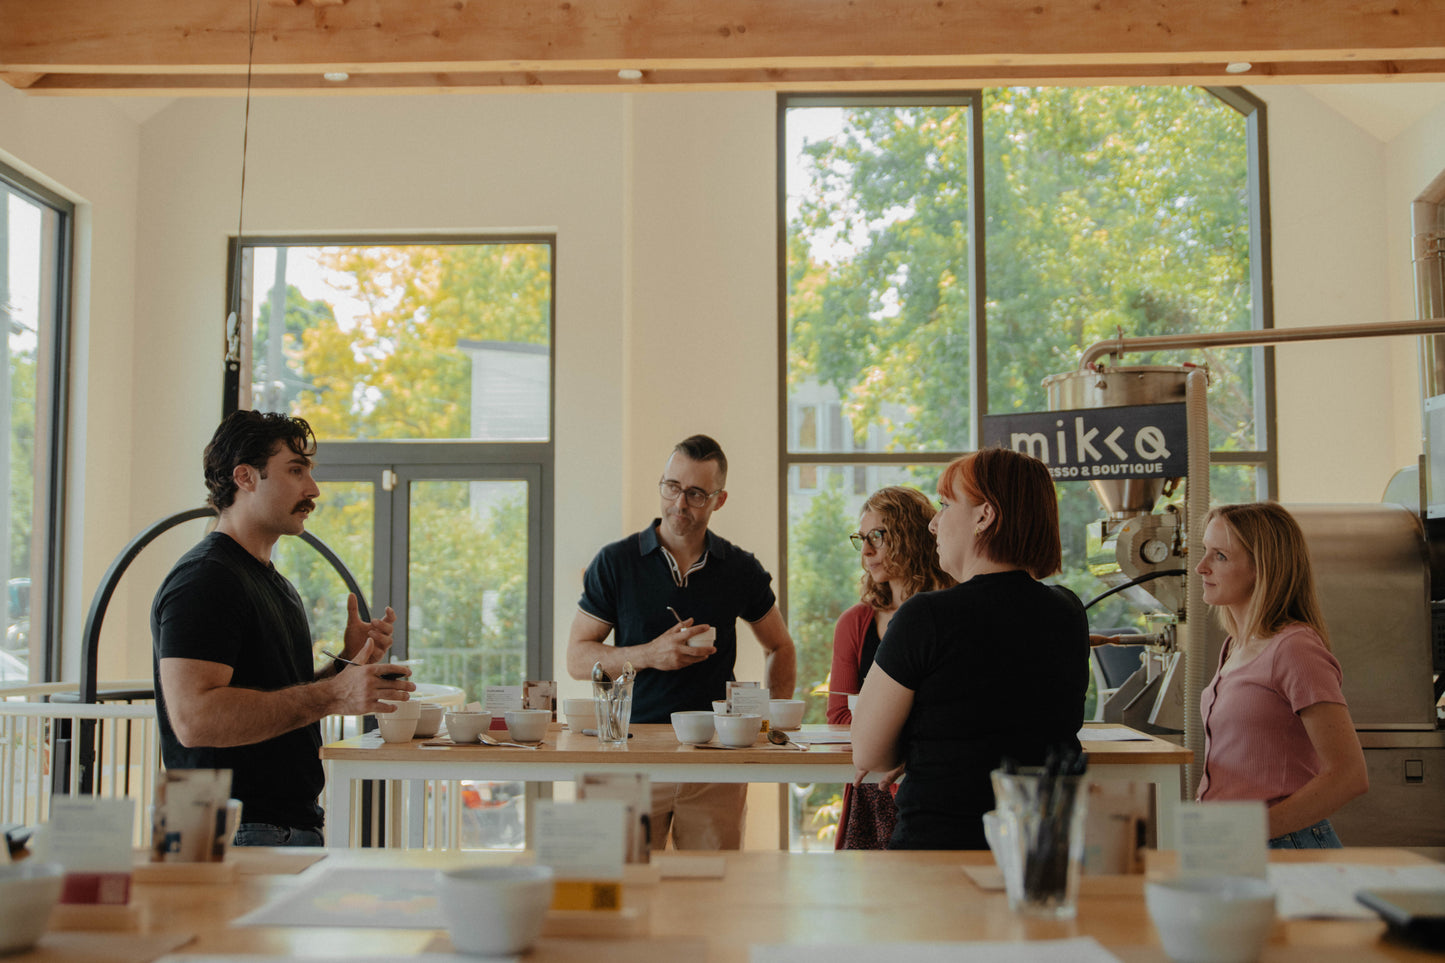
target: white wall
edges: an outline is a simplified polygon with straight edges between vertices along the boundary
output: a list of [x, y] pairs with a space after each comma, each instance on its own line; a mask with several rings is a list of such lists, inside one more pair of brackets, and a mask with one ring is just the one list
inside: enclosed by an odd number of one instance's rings
[[[247, 233], [555, 231], [557, 235], [557, 475], [554, 621], [558, 667], [582, 569], [597, 546], [645, 524], [658, 510], [653, 484], [672, 443], [694, 430], [716, 434], [730, 455], [729, 500], [715, 527], [778, 569], [775, 115], [771, 94], [564, 94], [256, 98], [252, 104]], [[181, 100], [139, 123], [104, 99], [32, 99], [0, 85], [0, 156], [81, 202], [72, 522], [81, 530], [69, 560], [70, 645], [101, 572], [131, 533], [164, 514], [201, 503], [198, 455], [219, 414], [226, 237], [235, 231], [242, 103], [229, 98]], [[1412, 316], [1406, 206], [1445, 158], [1445, 117], [1438, 111], [1387, 144], [1298, 88], [1268, 87], [1258, 91], [1269, 105], [1276, 319], [1281, 326], [1367, 322]], [[1394, 469], [1419, 449], [1413, 342], [1356, 341], [1279, 349], [1281, 495], [1289, 501], [1375, 500]], [[119, 639], [103, 648], [108, 676], [149, 674], [148, 603], [157, 572], [137, 570], [133, 598], [122, 592]]]
[[[77, 640], [91, 596], [108, 563], [134, 533], [130, 483], [132, 465], [137, 461], [131, 431], [133, 408], [132, 336], [135, 320], [137, 186], [140, 136], [134, 121], [106, 100], [48, 99], [28, 97], [0, 83], [0, 161], [76, 203], [76, 267], [73, 293], [71, 442], [64, 586], [67, 678], [79, 678]], [[101, 677], [126, 677], [118, 651], [101, 665]], [[128, 604], [121, 598], [114, 607], [114, 616], [124, 621]]]

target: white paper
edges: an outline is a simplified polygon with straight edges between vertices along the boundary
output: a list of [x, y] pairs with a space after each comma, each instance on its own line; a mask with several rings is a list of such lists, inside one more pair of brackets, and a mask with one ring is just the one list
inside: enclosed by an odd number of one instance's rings
[[1080, 741], [1097, 742], [1150, 741], [1150, 736], [1125, 727], [1084, 727], [1079, 730], [1077, 736]]
[[534, 820], [533, 836], [537, 863], [552, 866], [558, 879], [619, 880], [623, 878], [624, 852], [624, 823], [627, 805], [618, 799], [590, 799], [571, 803], [538, 800], [531, 815]]
[[909, 963], [1032, 963], [1120, 963], [1119, 959], [1091, 937], [1069, 939], [1007, 942], [866, 943], [762, 945], [750, 947], [750, 963], [877, 963], [881, 960], [905, 960]]
[[1270, 864], [1267, 877], [1277, 892], [1277, 914], [1282, 918], [1346, 918], [1377, 919], [1377, 913], [1355, 901], [1355, 892], [1367, 889], [1445, 889], [1445, 866], [1433, 865], [1403, 866], [1384, 866], [1341, 863], [1301, 863], [1297, 864]]
[[760, 714], [765, 721], [770, 715], [770, 690], [762, 688], [756, 683], [746, 686], [733, 682], [729, 698], [729, 708], [731, 712], [741, 714]]
[[1225, 802], [1180, 803], [1176, 817], [1176, 846], [1179, 856], [1179, 873], [1184, 876], [1231, 875], [1265, 878], [1267, 862], [1267, 817], [1265, 803], [1258, 801], [1223, 801]]
[[491, 713], [494, 721], [502, 719], [505, 712], [509, 710], [519, 710], [523, 708], [523, 687], [519, 685], [512, 686], [490, 685], [485, 687], [484, 696], [485, 711]]
[[234, 920], [232, 926], [296, 926], [446, 929], [446, 923], [435, 892], [436, 869], [397, 869], [320, 867], [299, 877], [300, 886], [284, 889], [263, 906]]
[[797, 732], [796, 741], [808, 743], [812, 745], [846, 745], [851, 744], [851, 732], [847, 730], [832, 730], [824, 728], [814, 728], [810, 725], [805, 725]]
[[45, 858], [61, 863], [69, 873], [130, 873], [133, 860], [131, 841], [135, 802], [129, 798], [57, 796], [52, 797], [50, 817], [45, 834]]

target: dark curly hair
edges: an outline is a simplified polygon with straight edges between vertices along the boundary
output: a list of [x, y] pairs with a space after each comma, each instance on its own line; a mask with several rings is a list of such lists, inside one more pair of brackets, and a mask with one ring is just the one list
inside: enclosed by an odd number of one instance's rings
[[227, 416], [217, 428], [203, 455], [203, 466], [208, 495], [208, 503], [222, 512], [233, 504], [237, 489], [234, 477], [235, 468], [243, 464], [250, 465], [264, 474], [266, 463], [283, 443], [293, 452], [308, 458], [316, 453], [315, 434], [307, 421], [278, 412], [261, 412], [249, 410], [238, 410]]
[[[900, 486], [889, 486], [879, 490], [869, 497], [860, 510], [860, 516], [871, 511], [880, 515], [885, 533], [882, 552], [889, 569], [898, 573], [910, 597], [917, 593], [951, 587], [955, 582], [939, 565], [936, 540], [929, 527], [935, 511], [929, 499], [917, 489]], [[877, 584], [866, 569], [860, 581], [860, 599], [875, 609], [887, 609], [893, 605], [892, 588], [887, 582]]]

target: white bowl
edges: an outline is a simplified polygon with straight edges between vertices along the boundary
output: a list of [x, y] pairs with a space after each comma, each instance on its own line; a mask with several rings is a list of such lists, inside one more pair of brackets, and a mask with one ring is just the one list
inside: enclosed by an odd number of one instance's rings
[[59, 863], [28, 861], [0, 866], [0, 954], [18, 952], [34, 946], [47, 929], [51, 911], [61, 894], [65, 870]]
[[719, 740], [725, 745], [737, 748], [751, 746], [756, 742], [761, 730], [762, 716], [758, 714], [740, 714], [714, 713], [714, 723]]
[[678, 740], [685, 744], [701, 744], [711, 740], [714, 730], [714, 714], [708, 711], [678, 711], [671, 713], [671, 722]]
[[414, 737], [419, 720], [418, 718], [399, 718], [394, 714], [376, 714], [377, 727], [384, 742], [391, 743], [397, 743], [408, 742]]
[[569, 698], [563, 700], [563, 713], [566, 719], [569, 730], [580, 733], [585, 729], [597, 729], [596, 702], [590, 698]]
[[770, 700], [770, 723], [773, 728], [793, 730], [801, 726], [806, 705], [804, 700], [787, 699], [789, 700]]
[[418, 702], [419, 716], [415, 736], [423, 738], [431, 738], [436, 735], [440, 727], [445, 709], [441, 705], [427, 702]]
[[[385, 714], [398, 719], [408, 718], [419, 719], [421, 711], [421, 703], [410, 700], [384, 700], [379, 700], [382, 704], [393, 707], [393, 711]], [[379, 718], [383, 713], [378, 713]]]
[[512, 955], [525, 951], [538, 939], [553, 895], [553, 870], [546, 866], [478, 866], [437, 872], [436, 885], [438, 897], [454, 947], [460, 952], [490, 956]]
[[1167, 955], [1177, 963], [1250, 963], [1258, 959], [1275, 917], [1275, 892], [1268, 882], [1257, 878], [1232, 876], [1185, 877], [1145, 884], [1146, 905]]
[[552, 715], [549, 709], [521, 709], [505, 711], [504, 716], [509, 733], [513, 741], [529, 743], [543, 742]]
[[481, 734], [491, 726], [492, 714], [484, 711], [448, 711], [444, 717], [448, 735], [454, 743], [477, 743]]
[[708, 629], [689, 638], [687, 644], [690, 647], [709, 647], [716, 645], [717, 631], [715, 627], [709, 627]]

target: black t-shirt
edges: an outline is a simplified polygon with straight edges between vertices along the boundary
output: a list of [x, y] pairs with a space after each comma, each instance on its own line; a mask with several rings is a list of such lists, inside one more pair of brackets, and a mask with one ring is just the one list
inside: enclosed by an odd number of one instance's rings
[[242, 820], [313, 829], [322, 826], [322, 812], [317, 802], [325, 780], [319, 756], [320, 724], [311, 724], [258, 744], [233, 747], [185, 747], [178, 741], [170, 722], [159, 674], [159, 659], [177, 657], [220, 663], [232, 667], [231, 686], [269, 691], [314, 681], [310, 633], [302, 601], [293, 586], [270, 565], [263, 564], [228, 536], [214, 531], [179, 560], [157, 591], [151, 614], [158, 719], [164, 765], [169, 769], [231, 769], [233, 797], [243, 802]]
[[1049, 748], [1061, 745], [1077, 750], [1088, 678], [1088, 625], [1082, 604], [1069, 589], [1040, 583], [1023, 571], [979, 575], [953, 588], [918, 595], [905, 602], [891, 620], [876, 657], [876, 665], [896, 682], [914, 691], [914, 701], [901, 736], [907, 770], [896, 797], [899, 816], [890, 847], [902, 849], [986, 849], [981, 816], [995, 806], [989, 774], [1006, 756], [1023, 765], [1042, 765]]
[[711, 701], [725, 698], [726, 682], [732, 680], [737, 650], [736, 619], [755, 622], [767, 615], [776, 603], [770, 576], [753, 555], [708, 531], [705, 564], [686, 575], [686, 585], [677, 585], [656, 532], [656, 520], [648, 529], [603, 547], [586, 570], [579, 608], [585, 613], [614, 627], [614, 643], [621, 647], [648, 643], [677, 623], [667, 606], [676, 610], [682, 618], [717, 628], [716, 653], [699, 663], [673, 671], [642, 669], [634, 682], [631, 720], [640, 723], [669, 723], [672, 711], [711, 709]]

